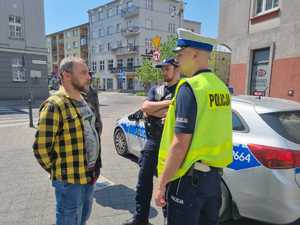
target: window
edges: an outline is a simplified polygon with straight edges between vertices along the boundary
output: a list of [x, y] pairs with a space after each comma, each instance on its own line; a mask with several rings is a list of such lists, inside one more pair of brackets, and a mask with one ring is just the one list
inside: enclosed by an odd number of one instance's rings
[[104, 48], [103, 44], [100, 44], [98, 47], [99, 54], [100, 53], [104, 51]]
[[93, 38], [93, 39], [97, 39], [98, 37], [98, 35], [96, 31], [93, 31], [93, 36], [92, 34]]
[[169, 23], [168, 31], [171, 33], [176, 33], [176, 31], [175, 24]]
[[24, 63], [24, 58], [20, 58], [20, 57], [12, 60], [12, 65], [11, 63], [12, 71], [12, 80], [15, 82], [25, 82], [26, 80], [25, 76]]
[[75, 41], [73, 43], [73, 48], [78, 48], [78, 43], [79, 42]]
[[146, 9], [148, 9], [153, 10], [153, 0], [146, 0]]
[[20, 16], [16, 16], [10, 15], [9, 18], [9, 37], [11, 38], [22, 39], [23, 37], [23, 29], [21, 21], [21, 17]]
[[99, 63], [99, 71], [104, 71], [105, 69], [105, 61], [104, 60], [100, 60]]
[[105, 16], [102, 10], [98, 12], [98, 21], [101, 21], [105, 19]]
[[152, 47], [152, 43], [151, 39], [145, 39], [145, 48], [147, 49], [151, 49]]
[[107, 29], [107, 35], [111, 35], [112, 33], [113, 26], [112, 28], [112, 26], [108, 26]]
[[265, 96], [267, 88], [268, 88], [269, 84], [270, 74], [269, 70], [269, 66], [270, 48], [266, 48], [262, 49], [254, 50], [253, 52], [252, 69], [251, 73], [250, 94], [252, 95], [256, 95]]
[[107, 44], [107, 50], [110, 51], [111, 49], [111, 43], [109, 41]]
[[128, 1], [127, 4], [127, 9], [133, 7], [133, 2], [132, 1]]
[[95, 15], [91, 15], [90, 19], [91, 21], [91, 23], [95, 23], [96, 21], [96, 16]]
[[71, 43], [67, 42], [66, 45], [67, 49], [71, 49]]
[[87, 45], [87, 39], [85, 38], [81, 38], [80, 42], [81, 46]]
[[93, 45], [91, 48], [92, 55], [95, 55], [96, 53], [96, 49]]
[[300, 144], [300, 111], [287, 111], [283, 112], [278, 112], [272, 113], [260, 114], [261, 118], [276, 132], [283, 137], [294, 143]]
[[97, 72], [97, 62], [95, 61], [93, 62], [92, 63], [92, 70], [93, 72]]
[[116, 25], [116, 31], [118, 34], [121, 30], [121, 24], [120, 23]]
[[117, 68], [120, 69], [123, 67], [123, 59], [118, 59], [117, 62]]
[[121, 9], [120, 5], [117, 5], [116, 8], [116, 15], [120, 15], [121, 13]]
[[171, 16], [174, 16], [176, 12], [176, 6], [174, 5], [170, 5], [169, 8], [169, 12]]
[[118, 48], [122, 47], [122, 41], [117, 41], [117, 46]]
[[127, 68], [130, 68], [128, 69], [133, 68], [133, 58], [128, 58], [127, 61]]
[[79, 34], [77, 29], [75, 29], [72, 31], [73, 37], [79, 36], [77, 35]]
[[145, 25], [146, 29], [152, 29], [152, 20], [150, 19], [146, 19], [146, 24]]
[[113, 17], [113, 8], [109, 8], [107, 11], [107, 18], [109, 18]]
[[246, 128], [243, 123], [239, 116], [236, 114], [238, 113], [232, 112], [232, 119], [233, 131], [246, 131]]
[[257, 15], [261, 14], [268, 11], [279, 7], [279, 0], [256, 0], [255, 13]]
[[104, 31], [101, 27], [98, 31], [98, 36], [100, 37], [104, 37]]
[[108, 60], [108, 70], [112, 70], [114, 65], [114, 61], [112, 60]]

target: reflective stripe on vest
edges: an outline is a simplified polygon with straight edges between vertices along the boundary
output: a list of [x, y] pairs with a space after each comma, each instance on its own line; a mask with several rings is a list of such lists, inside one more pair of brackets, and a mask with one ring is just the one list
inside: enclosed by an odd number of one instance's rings
[[181, 166], [171, 180], [174, 180], [184, 175], [191, 167], [195, 162], [201, 160], [209, 166], [222, 168], [228, 166], [232, 161], [232, 119], [230, 97], [228, 89], [224, 83], [214, 74], [209, 71], [193, 77], [181, 80], [178, 85], [173, 99], [168, 111], [163, 132], [162, 139], [160, 145], [158, 165], [158, 172], [159, 176], [163, 172], [170, 148], [173, 140], [176, 121], [175, 115], [176, 107], [176, 98], [179, 88], [186, 82], [190, 85], [195, 96], [197, 107], [197, 111], [196, 122], [191, 143], [184, 160]]

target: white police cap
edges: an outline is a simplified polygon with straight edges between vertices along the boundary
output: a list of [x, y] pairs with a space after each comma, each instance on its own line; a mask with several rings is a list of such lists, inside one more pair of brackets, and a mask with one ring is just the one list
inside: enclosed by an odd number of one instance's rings
[[203, 37], [199, 34], [183, 28], [178, 28], [177, 31], [178, 35], [177, 46], [173, 51], [177, 52], [183, 49], [184, 48], [189, 47], [198, 49], [210, 52], [213, 50], [214, 41], [210, 38]]

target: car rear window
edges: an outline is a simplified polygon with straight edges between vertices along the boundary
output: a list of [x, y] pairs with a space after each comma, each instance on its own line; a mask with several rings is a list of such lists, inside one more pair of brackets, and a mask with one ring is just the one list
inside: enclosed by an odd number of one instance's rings
[[300, 144], [300, 111], [287, 111], [285, 112], [281, 112], [262, 114], [260, 115], [265, 122], [274, 130], [280, 135], [289, 140], [295, 143]]

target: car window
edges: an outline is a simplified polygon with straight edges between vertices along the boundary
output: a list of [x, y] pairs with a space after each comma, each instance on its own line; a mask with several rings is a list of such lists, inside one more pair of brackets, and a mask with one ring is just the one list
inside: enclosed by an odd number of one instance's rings
[[295, 143], [300, 144], [300, 111], [287, 111], [285, 112], [281, 112], [262, 114], [260, 115], [265, 122], [276, 132], [280, 135], [289, 140]]
[[232, 112], [232, 119], [233, 131], [245, 131], [246, 129], [246, 128], [243, 123], [239, 116], [236, 114], [238, 113]]

